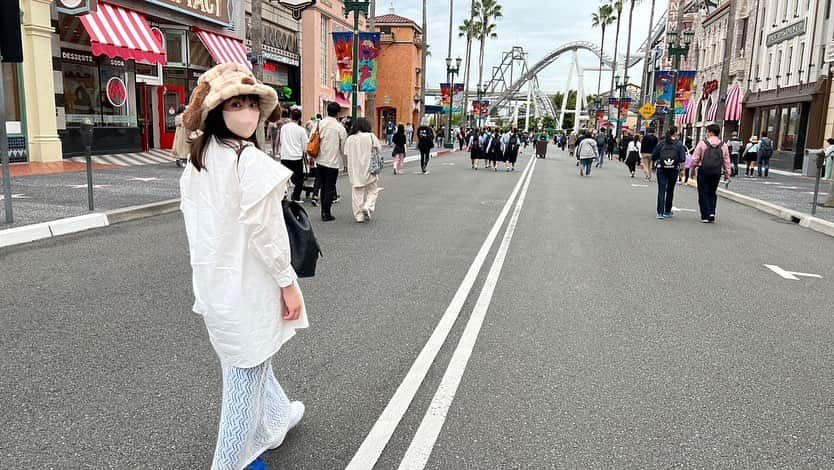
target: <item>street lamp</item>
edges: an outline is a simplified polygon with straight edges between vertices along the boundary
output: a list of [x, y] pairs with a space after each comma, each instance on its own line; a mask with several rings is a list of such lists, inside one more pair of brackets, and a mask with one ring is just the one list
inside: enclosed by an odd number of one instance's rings
[[454, 80], [455, 76], [459, 73], [462, 60], [460, 57], [454, 59], [456, 66], [452, 66], [453, 59], [450, 57], [446, 57], [446, 63], [447, 79], [449, 83], [450, 91], [449, 114], [448, 123], [446, 131], [446, 140], [444, 146], [447, 149], [452, 149], [454, 146], [451, 140], [451, 132], [455, 91]]
[[352, 65], [352, 108], [351, 115], [353, 128], [356, 127], [358, 117], [357, 113], [358, 105], [358, 64], [359, 34], [359, 14], [362, 13], [368, 15], [370, 4], [370, 0], [344, 0], [344, 15], [346, 19], [352, 11], [354, 15], [353, 40]]
[[680, 43], [680, 38], [677, 31], [670, 31], [667, 33], [668, 53], [673, 59], [673, 79], [672, 88], [671, 111], [668, 118], [669, 122], [669, 128], [672, 128], [674, 125], [676, 109], [676, 99], [681, 57], [687, 57], [694, 33], [691, 29], [683, 32], [683, 44]]
[[628, 76], [623, 77], [623, 81], [624, 82], [620, 83], [620, 76], [615, 74], [616, 87], [618, 91], [617, 110], [617, 117], [616, 138], [619, 139], [621, 135], [622, 123], [621, 124], [622, 119], [621, 115], [623, 96], [628, 84]]

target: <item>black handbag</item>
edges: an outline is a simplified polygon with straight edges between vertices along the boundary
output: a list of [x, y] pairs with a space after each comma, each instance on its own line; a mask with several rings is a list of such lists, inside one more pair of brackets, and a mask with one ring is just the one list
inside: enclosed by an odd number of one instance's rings
[[282, 205], [284, 218], [288, 233], [291, 256], [291, 264], [299, 278], [314, 277], [318, 259], [322, 254], [319, 244], [314, 234], [308, 214], [300, 205], [294, 202], [283, 200]]

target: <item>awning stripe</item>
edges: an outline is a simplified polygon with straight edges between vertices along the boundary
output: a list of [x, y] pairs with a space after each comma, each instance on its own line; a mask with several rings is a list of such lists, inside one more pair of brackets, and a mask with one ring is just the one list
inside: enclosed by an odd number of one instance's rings
[[243, 41], [204, 30], [197, 30], [197, 33], [201, 40], [208, 50], [214, 60], [217, 64], [230, 63], [238, 63], [246, 66], [250, 68], [252, 67], [247, 58], [246, 50]]
[[145, 18], [137, 12], [99, 1], [98, 11], [79, 17], [90, 37], [92, 49], [95, 55], [105, 55], [112, 58], [119, 57], [128, 60], [132, 59], [154, 64], [166, 64], [166, 56], [162, 46], [151, 32], [150, 27]]
[[707, 115], [707, 121], [716, 121], [718, 113], [719, 100], [717, 94], [714, 94], [712, 98], [712, 102]]
[[727, 100], [727, 105], [725, 115], [725, 119], [731, 121], [737, 121], [741, 119], [742, 113], [742, 98], [740, 83], [736, 80], [728, 93]]

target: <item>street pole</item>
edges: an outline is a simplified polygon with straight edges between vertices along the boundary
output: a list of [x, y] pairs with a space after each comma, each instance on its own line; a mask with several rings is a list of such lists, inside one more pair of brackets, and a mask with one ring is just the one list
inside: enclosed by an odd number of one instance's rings
[[729, 83], [730, 63], [732, 59], [735, 33], [735, 21], [737, 1], [730, 1], [728, 16], [728, 26], [727, 33], [725, 37], [725, 43], [721, 73], [721, 79], [719, 93], [719, 103], [717, 113], [718, 122], [722, 129], [722, 136], [726, 139], [725, 131], [726, 97]]
[[[372, 92], [367, 92], [367, 96], [366, 103], [367, 107], [366, 112], [366, 119], [368, 119], [371, 125], [371, 129], [375, 129], [376, 125], [376, 112], [375, 99], [376, 91]], [[368, 17], [369, 23], [369, 30], [371, 33], [376, 32], [375, 22], [376, 0], [370, 0], [369, 3], [370, 13]]]
[[[6, 129], [5, 104], [4, 80], [2, 76], [2, 69], [0, 69], [0, 158], [2, 162], [3, 193], [4, 199], [5, 222], [9, 224], [13, 223], [13, 215], [10, 176], [10, 162]], [[2, 56], [0, 53], [0, 64], [2, 64]]]
[[253, 74], [257, 80], [263, 81], [263, 69], [261, 56], [262, 52], [263, 37], [262, 14], [263, 0], [251, 0], [250, 36], [253, 62]]
[[672, 128], [675, 124], [676, 112], [676, 103], [677, 85], [679, 77], [680, 56], [676, 55], [674, 57], [673, 76], [672, 91], [670, 111], [668, 121], [669, 126], [667, 130]]
[[369, 9], [369, 0], [345, 0], [344, 5], [344, 15], [346, 19], [352, 11], [354, 16], [352, 66], [352, 110], [351, 114], [352, 120], [352, 126], [355, 127], [358, 119], [358, 76], [359, 18], [360, 13], [364, 13], [367, 17]]

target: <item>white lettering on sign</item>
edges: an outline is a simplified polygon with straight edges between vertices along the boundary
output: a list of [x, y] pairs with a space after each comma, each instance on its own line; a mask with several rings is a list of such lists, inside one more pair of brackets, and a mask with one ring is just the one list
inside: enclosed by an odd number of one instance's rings
[[66, 51], [62, 51], [62, 58], [68, 60], [80, 62], [93, 63], [93, 56], [85, 54]]
[[821, 275], [798, 272], [787, 271], [778, 266], [765, 264], [763, 265], [781, 277], [785, 279], [799, 281], [801, 276], [802, 277], [816, 278], [821, 279], [822, 277]]

